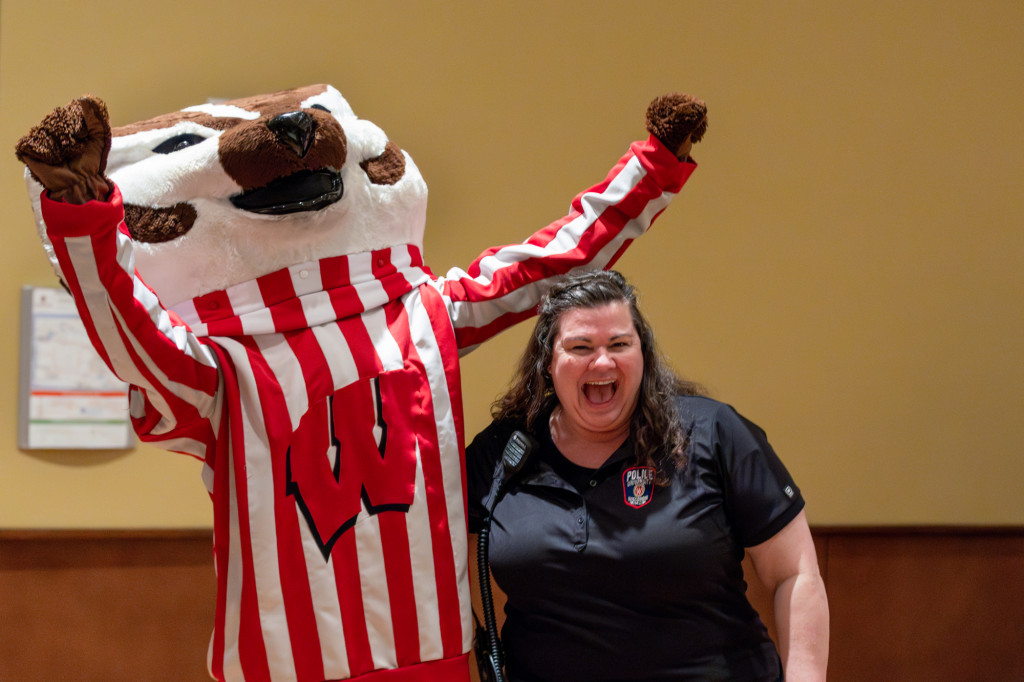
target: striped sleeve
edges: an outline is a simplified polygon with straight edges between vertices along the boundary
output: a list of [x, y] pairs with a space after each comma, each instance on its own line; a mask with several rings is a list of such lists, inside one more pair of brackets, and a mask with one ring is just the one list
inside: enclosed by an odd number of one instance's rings
[[459, 348], [464, 352], [516, 323], [533, 315], [535, 306], [554, 278], [577, 268], [604, 269], [612, 267], [633, 239], [645, 233], [657, 217], [680, 190], [697, 166], [693, 163], [681, 161], [652, 135], [647, 141], [634, 143], [602, 182], [576, 196], [567, 215], [538, 231], [523, 243], [492, 248], [481, 254], [467, 270], [451, 269], [441, 281], [442, 292], [449, 300]]
[[132, 241], [124, 228], [121, 196], [116, 187], [109, 201], [73, 205], [41, 198], [42, 212], [53, 247], [57, 270], [74, 298], [92, 345], [118, 377], [131, 385], [131, 415], [138, 437], [148, 441], [162, 441], [162, 446], [206, 459], [206, 447], [200, 443], [208, 429], [206, 419], [215, 411], [218, 374], [215, 356], [177, 316], [163, 308], [156, 296], [135, 273]]

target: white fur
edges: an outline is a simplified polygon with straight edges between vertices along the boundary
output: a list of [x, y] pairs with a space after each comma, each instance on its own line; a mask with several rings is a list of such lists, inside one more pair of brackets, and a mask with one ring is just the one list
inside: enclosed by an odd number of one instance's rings
[[187, 112], [200, 112], [219, 117], [227, 117], [240, 118], [248, 120], [254, 120], [260, 117], [258, 113], [249, 111], [233, 105], [224, 104], [213, 102], [187, 107], [181, 110]]

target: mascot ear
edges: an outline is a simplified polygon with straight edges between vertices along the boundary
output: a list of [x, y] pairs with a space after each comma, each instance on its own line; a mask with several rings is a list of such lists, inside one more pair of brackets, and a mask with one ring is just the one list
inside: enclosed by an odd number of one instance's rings
[[361, 162], [360, 167], [364, 170], [372, 183], [380, 185], [393, 185], [403, 178], [405, 171], [405, 156], [401, 149], [392, 142], [388, 141], [382, 154], [375, 158]]

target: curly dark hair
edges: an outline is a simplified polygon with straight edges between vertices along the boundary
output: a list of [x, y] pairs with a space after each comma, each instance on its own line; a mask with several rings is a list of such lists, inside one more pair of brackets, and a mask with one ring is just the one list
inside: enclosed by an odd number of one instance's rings
[[552, 360], [553, 346], [562, 315], [572, 309], [597, 307], [618, 301], [628, 305], [641, 345], [643, 368], [638, 404], [631, 417], [630, 434], [635, 443], [637, 465], [656, 467], [659, 483], [665, 484], [669, 473], [685, 466], [687, 435], [676, 413], [674, 396], [679, 395], [701, 395], [706, 392], [699, 384], [679, 378], [657, 347], [652, 328], [639, 309], [635, 289], [617, 271], [582, 271], [565, 276], [556, 283], [541, 301], [534, 331], [518, 363], [509, 389], [491, 405], [494, 419], [522, 421], [533, 432], [539, 419], [551, 413], [558, 401], [548, 368]]

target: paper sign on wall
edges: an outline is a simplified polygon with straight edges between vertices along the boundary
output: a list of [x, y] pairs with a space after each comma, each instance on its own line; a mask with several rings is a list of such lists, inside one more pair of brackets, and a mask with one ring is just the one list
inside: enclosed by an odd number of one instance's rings
[[71, 296], [63, 289], [40, 287], [24, 287], [22, 293], [19, 424], [19, 447], [23, 449], [127, 449], [135, 444], [128, 414], [128, 386], [117, 378], [101, 360], [91, 344]]

